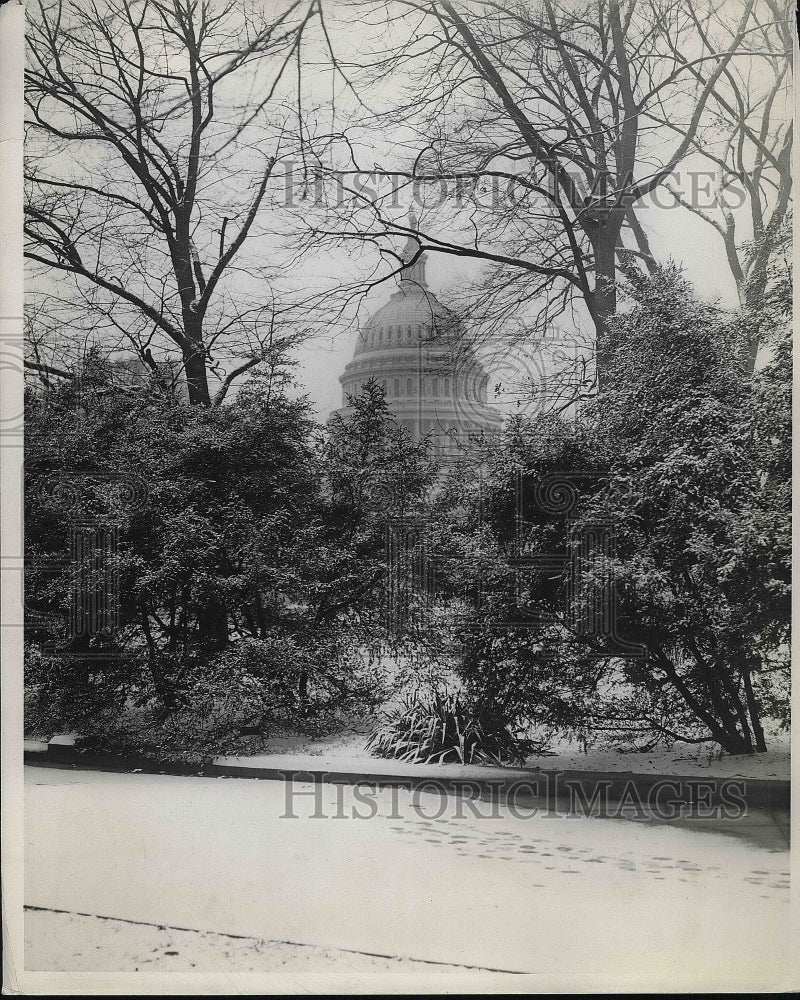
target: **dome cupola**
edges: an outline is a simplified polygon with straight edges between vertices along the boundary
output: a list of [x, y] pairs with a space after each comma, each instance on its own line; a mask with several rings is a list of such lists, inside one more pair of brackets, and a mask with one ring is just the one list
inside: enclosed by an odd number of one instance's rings
[[[442, 454], [452, 454], [464, 446], [471, 434], [500, 431], [502, 416], [486, 401], [488, 377], [467, 343], [463, 325], [459, 318], [442, 304], [428, 287], [425, 271], [425, 257], [416, 238], [410, 235], [402, 255], [403, 266], [398, 279], [398, 286], [388, 302], [367, 319], [359, 333], [353, 357], [340, 378], [343, 390], [342, 414], [348, 412], [348, 396], [358, 395], [366, 382], [372, 377], [384, 388], [388, 406], [398, 421], [417, 439], [432, 433], [435, 449]], [[409, 225], [415, 229], [416, 223], [412, 214]]]

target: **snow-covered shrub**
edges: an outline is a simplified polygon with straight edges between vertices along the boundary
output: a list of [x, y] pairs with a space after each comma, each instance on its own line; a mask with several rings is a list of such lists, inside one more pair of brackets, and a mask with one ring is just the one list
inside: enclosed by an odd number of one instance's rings
[[472, 764], [477, 762], [498, 764], [523, 760], [529, 751], [528, 743], [514, 735], [501, 723], [479, 717], [463, 702], [458, 694], [435, 690], [428, 693], [409, 696], [401, 708], [385, 715], [373, 731], [367, 744], [367, 749], [377, 756], [412, 762]]

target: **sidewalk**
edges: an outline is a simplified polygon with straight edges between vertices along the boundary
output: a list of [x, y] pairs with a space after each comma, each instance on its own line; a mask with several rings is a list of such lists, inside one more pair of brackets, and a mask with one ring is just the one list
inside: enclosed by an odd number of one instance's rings
[[299, 943], [173, 927], [165, 925], [30, 907], [25, 914], [25, 945], [26, 967], [40, 971], [97, 973], [101, 962], [103, 972], [226, 972], [239, 975], [246, 973], [351, 973], [486, 974], [481, 968]]
[[348, 754], [271, 753], [248, 756], [218, 756], [208, 764], [166, 763], [144, 757], [122, 757], [77, 749], [72, 737], [57, 737], [49, 742], [25, 741], [25, 764], [99, 770], [194, 775], [213, 777], [354, 784], [440, 789], [480, 795], [512, 794], [522, 799], [553, 804], [590, 802], [598, 794], [610, 802], [648, 803], [663, 792], [674, 802], [696, 807], [725, 806], [740, 800], [749, 807], [783, 811], [790, 807], [790, 781], [781, 779], [694, 773], [683, 774], [545, 767], [513, 767], [443, 764], [415, 764], [372, 757], [362, 751]]

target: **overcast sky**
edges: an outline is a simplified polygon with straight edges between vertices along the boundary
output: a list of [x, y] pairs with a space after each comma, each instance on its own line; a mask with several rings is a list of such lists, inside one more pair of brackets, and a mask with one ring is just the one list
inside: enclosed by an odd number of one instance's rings
[[[639, 218], [658, 261], [674, 260], [682, 266], [701, 297], [734, 307], [737, 291], [725, 260], [721, 238], [711, 226], [676, 204], [662, 187], [651, 197], [658, 203], [639, 207]], [[397, 286], [393, 279], [373, 290], [350, 314], [346, 323], [332, 321], [327, 328], [322, 304], [322, 331], [298, 350], [300, 391], [309, 394], [318, 417], [323, 420], [342, 402], [338, 378], [353, 353], [360, 323], [384, 303]], [[301, 258], [287, 254], [280, 232], [287, 219], [273, 225], [267, 218], [263, 234], [253, 239], [243, 253], [253, 260], [286, 261], [277, 280], [284, 288], [304, 291], [325, 286], [334, 287], [366, 278], [381, 265], [377, 249], [362, 245], [357, 256], [343, 248], [309, 246]], [[304, 70], [302, 84], [304, 108], [322, 127], [332, 125], [329, 98], [335, 93], [338, 116], [355, 121], [362, 163], [408, 167], [418, 147], [406, 136], [394, 131], [387, 136], [374, 119], [370, 127], [358, 129], [359, 110], [341, 80], [335, 84], [319, 43], [312, 40], [305, 54], [310, 63]], [[391, 41], [378, 12], [369, 24], [352, 20], [352, 9], [343, 3], [327, 6], [329, 35], [337, 55], [345, 64], [358, 62]], [[488, 266], [448, 255], [428, 253], [427, 276], [431, 289], [444, 300]], [[412, 62], [369, 88], [368, 99], [373, 113], [414, 93], [416, 64]], [[683, 162], [676, 184], [687, 195], [710, 199], [714, 167], [697, 153]], [[663, 137], [650, 131], [645, 139], [651, 149], [674, 146], [675, 134], [666, 129]], [[750, 236], [748, 212], [745, 207], [735, 211], [740, 241]], [[580, 309], [574, 317], [564, 316], [557, 322], [563, 333], [570, 334], [572, 323], [580, 335]], [[254, 159], [262, 160], [269, 142], [254, 131], [250, 143], [258, 152]], [[240, 290], [244, 296], [263, 297], [263, 290], [250, 277]], [[253, 75], [251, 95], [257, 96], [264, 83], [256, 70]], [[226, 179], [231, 186], [244, 182], [244, 174]], [[278, 0], [264, 0], [267, 9]], [[322, 109], [315, 117], [313, 108]]]
[[[640, 203], [638, 214], [658, 261], [674, 260], [682, 266], [701, 297], [732, 307], [737, 304], [736, 287], [725, 261], [722, 239], [712, 227], [682, 207], [676, 205], [665, 189], [659, 189], [647, 205]], [[358, 334], [358, 320], [354, 319], [351, 329], [314, 338], [299, 351], [301, 381], [322, 420], [342, 402], [338, 378], [353, 352]], [[369, 24], [352, 22], [348, 5], [340, 5], [341, 21], [333, 20], [330, 27], [334, 49], [345, 62], [357, 62], [389, 43], [380, 13]], [[374, 267], [378, 260], [377, 250], [370, 259], [354, 262], [346, 254], [316, 253], [311, 248], [302, 266], [298, 267], [293, 279], [299, 284], [314, 280], [321, 272], [329, 276], [341, 275], [343, 283], [364, 275], [365, 264]], [[427, 275], [430, 287], [444, 300], [485, 265], [442, 254], [428, 253]], [[405, 146], [406, 136], [383, 136], [379, 127], [361, 133], [365, 145], [360, 162], [398, 163], [418, 150], [412, 142]], [[687, 196], [710, 201], [716, 167], [708, 160], [696, 153], [683, 162], [675, 184]], [[412, 62], [406, 72], [389, 76], [369, 89], [368, 101], [374, 110], [391, 104], [414, 90], [416, 65]], [[383, 304], [397, 287], [392, 279], [369, 295], [360, 306], [358, 319], [363, 320]], [[331, 92], [331, 77], [322, 70], [315, 76], [306, 75], [304, 83], [312, 100], [325, 101]], [[648, 133], [647, 140], [651, 149], [671, 149], [675, 143], [675, 134], [666, 130], [664, 136]], [[752, 230], [746, 206], [737, 211], [733, 204], [740, 240], [748, 239]], [[336, 97], [341, 109], [347, 109], [348, 92], [340, 86]], [[558, 325], [567, 333], [570, 329], [570, 319], [563, 316]], [[359, 110], [351, 105], [349, 112], [356, 116]], [[395, 26], [394, 41], [400, 40]]]

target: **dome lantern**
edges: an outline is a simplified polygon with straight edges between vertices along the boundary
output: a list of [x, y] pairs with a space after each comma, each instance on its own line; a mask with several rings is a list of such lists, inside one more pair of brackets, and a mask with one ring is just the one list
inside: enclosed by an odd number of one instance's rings
[[[416, 236], [409, 233], [406, 244], [402, 254], [403, 267], [399, 276], [399, 285], [401, 290], [406, 290], [412, 286], [416, 286], [427, 291], [427, 285], [425, 273], [426, 257], [424, 252], [420, 253], [421, 243]], [[409, 215], [409, 228], [414, 232], [417, 228], [417, 219], [412, 209]]]
[[[385, 304], [366, 320], [359, 334], [353, 357], [340, 378], [343, 392], [342, 416], [349, 413], [348, 396], [358, 395], [367, 381], [373, 379], [384, 388], [388, 407], [399, 424], [417, 439], [432, 433], [435, 451], [441, 456], [464, 457], [470, 435], [499, 432], [503, 416], [487, 403], [487, 375], [468, 343], [461, 319], [442, 304], [428, 287], [425, 276], [425, 254], [420, 252], [420, 241], [410, 234], [401, 257], [405, 266], [398, 276], [398, 287]], [[411, 213], [408, 223], [413, 230], [416, 226], [416, 218]]]

